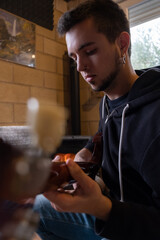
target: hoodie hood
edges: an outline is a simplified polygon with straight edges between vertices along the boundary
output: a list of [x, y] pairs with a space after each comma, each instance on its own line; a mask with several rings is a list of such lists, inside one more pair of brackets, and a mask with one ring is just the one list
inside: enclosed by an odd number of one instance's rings
[[159, 88], [160, 90], [160, 69], [158, 68], [153, 68], [155, 69], [151, 69], [144, 72], [140, 71], [136, 71], [136, 72], [139, 76], [139, 77], [135, 83], [134, 83], [130, 92], [128, 96], [128, 100], [130, 101], [150, 93], [158, 90]]
[[[142, 106], [154, 101], [158, 98], [160, 98], [160, 68], [155, 68], [144, 71], [141, 71], [139, 70], [135, 72], [139, 75], [139, 77], [135, 82], [132, 87], [128, 95], [127, 101], [129, 105], [129, 109], [128, 113], [131, 111], [133, 111]], [[114, 113], [117, 117], [121, 117], [124, 106], [124, 105], [119, 106]]]

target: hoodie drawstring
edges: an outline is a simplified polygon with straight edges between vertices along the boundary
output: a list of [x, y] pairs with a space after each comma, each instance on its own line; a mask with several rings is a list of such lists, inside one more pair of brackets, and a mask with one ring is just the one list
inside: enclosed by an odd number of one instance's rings
[[106, 98], [105, 94], [103, 98], [102, 109], [102, 119], [104, 119], [104, 110]]
[[[120, 137], [119, 144], [118, 161], [118, 167], [119, 177], [120, 193], [120, 201], [123, 202], [124, 200], [123, 190], [122, 173], [121, 165], [122, 157], [122, 148], [123, 138], [124, 126], [125, 114], [126, 112], [129, 108], [129, 104], [125, 104], [127, 105], [125, 106], [122, 113], [121, 124]], [[105, 102], [106, 96], [103, 97], [102, 110], [102, 119], [104, 119], [104, 114]], [[108, 119], [108, 117], [105, 122], [105, 125], [106, 123]]]
[[129, 107], [129, 104], [127, 104], [123, 110], [122, 115], [121, 126], [120, 135], [119, 146], [118, 161], [118, 165], [119, 177], [120, 193], [120, 201], [123, 202], [124, 200], [123, 189], [122, 174], [121, 166], [122, 154], [122, 146], [123, 140], [124, 126], [125, 114]]

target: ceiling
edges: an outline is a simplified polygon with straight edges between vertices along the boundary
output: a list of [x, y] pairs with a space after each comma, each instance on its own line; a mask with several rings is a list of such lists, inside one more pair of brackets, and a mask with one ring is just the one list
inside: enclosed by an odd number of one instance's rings
[[127, 0], [113, 0], [117, 3], [121, 3]]
[[[127, 0], [113, 0], [117, 3], [121, 3]], [[75, 1], [77, 0], [64, 0], [66, 2]], [[80, 2], [81, 2], [81, 1], [80, 0]]]

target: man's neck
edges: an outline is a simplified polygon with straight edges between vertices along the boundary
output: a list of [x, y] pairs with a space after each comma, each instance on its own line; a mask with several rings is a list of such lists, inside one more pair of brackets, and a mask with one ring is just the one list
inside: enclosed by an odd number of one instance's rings
[[136, 80], [137, 80], [138, 76], [135, 72], [131, 66], [126, 66], [124, 70], [118, 75], [116, 80], [113, 86], [112, 86], [104, 91], [104, 93], [110, 100], [114, 100], [124, 95], [129, 92], [133, 85]]

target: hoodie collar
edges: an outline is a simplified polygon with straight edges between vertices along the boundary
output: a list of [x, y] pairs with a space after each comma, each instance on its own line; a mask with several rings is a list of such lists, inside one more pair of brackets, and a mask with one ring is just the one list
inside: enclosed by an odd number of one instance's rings
[[154, 68], [145, 71], [143, 70], [139, 71], [141, 70], [136, 71], [137, 74], [139, 74], [139, 78], [136, 80], [131, 89], [128, 96], [128, 101], [130, 101], [138, 98], [155, 91], [160, 90], [160, 69], [158, 68]]

